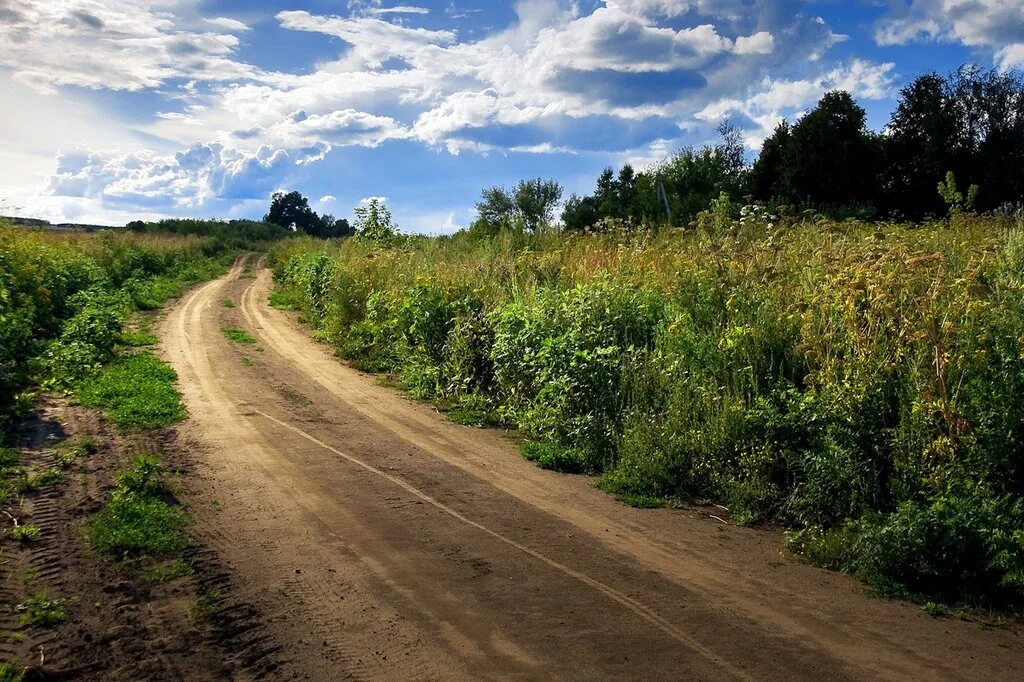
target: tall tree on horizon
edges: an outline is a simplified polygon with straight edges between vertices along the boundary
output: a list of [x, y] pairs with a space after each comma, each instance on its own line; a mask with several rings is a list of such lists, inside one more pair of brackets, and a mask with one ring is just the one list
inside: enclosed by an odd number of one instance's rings
[[346, 219], [337, 220], [332, 215], [326, 215], [322, 217], [315, 213], [309, 205], [307, 197], [296, 191], [286, 193], [278, 192], [273, 195], [269, 211], [263, 218], [264, 222], [278, 225], [287, 228], [292, 228], [312, 236], [324, 238], [332, 238], [348, 236], [355, 233]]
[[887, 127], [884, 140], [885, 158], [881, 174], [884, 196], [884, 208], [887, 212], [895, 210], [912, 219], [919, 219], [929, 214], [938, 215], [944, 211], [944, 203], [936, 191], [937, 183], [943, 179], [947, 171], [953, 171], [961, 181], [966, 180], [966, 169], [956, 157], [957, 126], [945, 79], [933, 72], [920, 76], [901, 90], [900, 99]]

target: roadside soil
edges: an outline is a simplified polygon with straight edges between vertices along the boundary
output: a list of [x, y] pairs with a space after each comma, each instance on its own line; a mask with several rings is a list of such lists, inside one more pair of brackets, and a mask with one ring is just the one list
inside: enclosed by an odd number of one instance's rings
[[[737, 527], [696, 509], [633, 510], [594, 488], [589, 478], [542, 471], [520, 457], [512, 439], [501, 431], [460, 426], [339, 361], [288, 313], [267, 306], [272, 276], [256, 261], [185, 295], [162, 324], [162, 352], [176, 369], [191, 419], [178, 429], [178, 449], [189, 453], [190, 469], [182, 484], [190, 509], [203, 511], [194, 531], [230, 576], [232, 594], [260, 619], [245, 631], [266, 652], [273, 652], [274, 678], [328, 680], [348, 678], [430, 679], [585, 678], [684, 679], [1020, 679], [1024, 671], [1024, 642], [1018, 625], [990, 629], [979, 623], [927, 616], [915, 605], [872, 598], [854, 579], [802, 564], [786, 553], [777, 531]], [[256, 344], [231, 343], [222, 330], [240, 326], [256, 339]]]
[[[4, 537], [0, 566], [0, 603], [11, 606], [0, 611], [0, 660], [12, 661], [25, 670], [25, 680], [246, 680], [274, 668], [274, 651], [260, 642], [249, 642], [244, 633], [258, 624], [252, 609], [232, 599], [229, 578], [214, 553], [195, 544], [180, 556], [190, 567], [189, 573], [164, 582], [146, 578], [145, 571], [161, 564], [130, 567], [113, 563], [90, 550], [83, 525], [104, 504], [117, 471], [138, 454], [158, 455], [170, 472], [172, 486], [189, 472], [188, 454], [179, 448], [174, 428], [131, 434], [118, 433], [95, 411], [72, 405], [59, 396], [45, 395], [38, 400], [35, 415], [21, 424], [16, 445], [23, 465], [36, 472], [55, 465], [54, 450], [66, 441], [91, 438], [96, 451], [63, 469], [66, 481], [10, 500], [4, 506], [3, 528], [32, 523], [40, 529], [40, 540], [26, 545]], [[23, 626], [17, 605], [35, 594], [56, 601], [68, 619], [54, 627]]]

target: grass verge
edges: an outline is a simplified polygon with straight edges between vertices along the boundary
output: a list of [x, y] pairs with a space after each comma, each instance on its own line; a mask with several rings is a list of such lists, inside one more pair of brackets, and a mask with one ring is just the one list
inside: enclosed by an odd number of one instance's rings
[[83, 381], [76, 387], [75, 394], [83, 405], [100, 409], [122, 429], [141, 429], [158, 428], [183, 420], [187, 414], [174, 384], [177, 376], [173, 369], [148, 351], [120, 357], [98, 374]]

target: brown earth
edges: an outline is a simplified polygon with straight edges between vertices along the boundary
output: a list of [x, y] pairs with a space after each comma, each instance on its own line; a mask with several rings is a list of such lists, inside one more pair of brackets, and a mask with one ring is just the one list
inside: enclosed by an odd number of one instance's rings
[[[511, 438], [499, 431], [459, 426], [338, 361], [287, 313], [267, 307], [271, 275], [257, 263], [251, 276], [239, 262], [228, 276], [198, 288], [179, 302], [162, 325], [163, 351], [177, 371], [191, 418], [179, 433], [193, 454], [186, 495], [194, 510], [203, 510], [195, 530], [230, 572], [233, 597], [255, 609], [262, 622], [248, 637], [276, 655], [276, 677], [318, 679], [618, 678], [663, 679], [783, 678], [1021, 679], [1024, 669], [1022, 638], [1018, 627], [988, 628], [977, 622], [931, 618], [914, 605], [872, 598], [854, 579], [801, 564], [784, 552], [778, 532], [733, 526], [700, 510], [635, 510], [593, 488], [591, 479], [542, 471], [520, 457]], [[258, 340], [254, 345], [231, 343], [221, 331], [227, 327], [243, 327]]]
[[[27, 545], [5, 538], [0, 558], [0, 602], [13, 608], [0, 610], [0, 660], [14, 662], [25, 671], [25, 680], [144, 680], [247, 679], [273, 668], [273, 648], [245, 636], [258, 624], [252, 609], [231, 598], [230, 580], [214, 553], [197, 545], [186, 550], [181, 557], [190, 567], [189, 573], [166, 582], [145, 577], [148, 570], [168, 566], [175, 559], [132, 565], [116, 564], [97, 555], [89, 547], [83, 528], [88, 518], [103, 507], [117, 471], [136, 454], [157, 454], [172, 473], [172, 485], [188, 474], [189, 454], [180, 448], [173, 428], [130, 434], [119, 433], [94, 411], [71, 405], [62, 397], [47, 395], [39, 399], [35, 416], [21, 425], [16, 443], [23, 465], [35, 472], [55, 465], [54, 449], [70, 440], [91, 439], [96, 451], [63, 469], [67, 481], [9, 500], [3, 507], [3, 526], [32, 523], [42, 531], [38, 541]], [[22, 626], [17, 605], [35, 594], [57, 601], [68, 618], [56, 627]], [[205, 603], [205, 613], [196, 609]]]

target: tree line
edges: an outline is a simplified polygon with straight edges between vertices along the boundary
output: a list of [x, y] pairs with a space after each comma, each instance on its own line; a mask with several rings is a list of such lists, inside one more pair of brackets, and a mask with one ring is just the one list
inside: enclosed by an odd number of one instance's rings
[[[834, 217], [920, 219], [944, 214], [953, 206], [987, 212], [1024, 203], [1024, 81], [1020, 74], [965, 66], [948, 75], [923, 74], [901, 90], [895, 110], [882, 133], [868, 129], [865, 111], [847, 91], [827, 92], [812, 110], [793, 123], [783, 120], [764, 142], [754, 164], [746, 164], [741, 132], [727, 121], [719, 127], [720, 144], [698, 148], [686, 148], [648, 169], [638, 172], [628, 163], [617, 171], [608, 167], [599, 175], [593, 194], [567, 197], [560, 217], [563, 229], [570, 231], [668, 223], [683, 227], [725, 193], [734, 204], [754, 201], [795, 210], [813, 210]], [[563, 190], [555, 181], [535, 179], [521, 182], [513, 190], [484, 189], [470, 233], [488, 234], [512, 224], [531, 229], [550, 219]]]
[[269, 212], [263, 217], [263, 221], [321, 238], [333, 238], [350, 236], [356, 232], [350, 225], [347, 219], [337, 219], [331, 214], [318, 215], [308, 204], [308, 199], [295, 190], [287, 193], [279, 192], [273, 194]]

